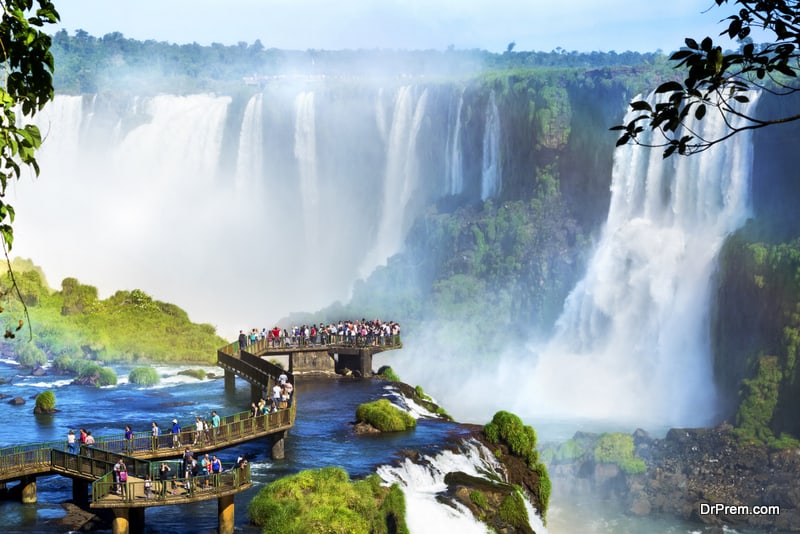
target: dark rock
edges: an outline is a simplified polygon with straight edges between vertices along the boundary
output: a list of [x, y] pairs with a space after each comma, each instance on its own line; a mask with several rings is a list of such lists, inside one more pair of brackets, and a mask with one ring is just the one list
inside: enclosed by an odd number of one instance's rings
[[23, 405], [27, 402], [21, 397], [16, 397], [9, 401], [9, 404], [14, 405]]
[[364, 422], [358, 422], [353, 424], [353, 432], [359, 435], [366, 434], [370, 434], [381, 433], [381, 431], [375, 427], [368, 423]]
[[31, 375], [34, 376], [41, 377], [39, 376], [44, 376], [48, 373], [46, 371], [42, 366], [38, 366], [32, 370]]

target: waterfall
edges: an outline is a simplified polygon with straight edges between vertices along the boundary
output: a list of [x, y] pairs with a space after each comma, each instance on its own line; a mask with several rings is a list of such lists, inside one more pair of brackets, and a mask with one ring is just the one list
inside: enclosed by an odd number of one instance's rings
[[406, 208], [417, 185], [418, 165], [416, 151], [416, 140], [425, 112], [428, 91], [424, 89], [418, 99], [414, 97], [414, 88], [405, 85], [398, 90], [395, 100], [393, 116], [388, 138], [386, 165], [383, 184], [383, 203], [377, 231], [371, 248], [361, 265], [360, 274], [365, 277], [377, 266], [385, 263], [388, 258], [400, 250], [407, 226], [411, 222], [406, 215]]
[[[531, 372], [530, 393], [520, 400], [543, 417], [587, 418], [597, 420], [651, 421], [664, 425], [707, 425], [715, 410], [709, 335], [709, 308], [712, 274], [719, 250], [726, 236], [741, 226], [749, 214], [749, 196], [752, 147], [749, 133], [742, 133], [698, 155], [663, 159], [660, 151], [626, 144], [615, 152], [609, 215], [584, 278], [568, 297], [554, 337], [540, 351]], [[721, 116], [709, 114], [701, 123], [688, 125], [701, 138], [718, 138], [727, 128]], [[630, 113], [623, 122], [633, 120]]]
[[485, 124], [482, 147], [483, 160], [481, 178], [481, 200], [486, 200], [497, 195], [501, 186], [500, 182], [501, 178], [500, 161], [500, 122], [499, 111], [496, 104], [495, 94], [493, 90], [490, 94], [486, 109], [485, 120]]
[[463, 89], [459, 95], [455, 113], [455, 117], [449, 121], [449, 124], [454, 124], [449, 133], [445, 157], [447, 184], [446, 194], [457, 195], [463, 193], [463, 165], [461, 151], [461, 116], [463, 105]]
[[264, 142], [263, 105], [263, 93], [258, 93], [250, 98], [246, 106], [240, 131], [235, 178], [237, 189], [244, 190], [260, 186], [264, 163], [263, 146]]
[[[378, 476], [387, 484], [397, 483], [404, 492], [406, 503], [406, 522], [411, 532], [452, 532], [481, 534], [487, 531], [487, 525], [477, 521], [468, 508], [449, 498], [446, 503], [440, 501], [439, 497], [448, 490], [444, 479], [447, 474], [456, 472], [464, 473], [473, 477], [487, 479], [487, 473], [498, 473], [503, 471], [490, 451], [473, 440], [461, 444], [459, 451], [444, 451], [432, 456], [424, 455], [415, 462], [407, 458], [398, 466], [380, 466], [377, 470]], [[540, 517], [525, 499], [531, 528], [537, 533], [547, 533]]]
[[294, 155], [297, 162], [300, 182], [300, 203], [303, 216], [305, 240], [305, 245], [315, 250], [318, 248], [320, 231], [318, 222], [320, 217], [317, 211], [319, 204], [319, 184], [317, 168], [315, 106], [313, 92], [301, 92], [295, 98], [295, 106]]

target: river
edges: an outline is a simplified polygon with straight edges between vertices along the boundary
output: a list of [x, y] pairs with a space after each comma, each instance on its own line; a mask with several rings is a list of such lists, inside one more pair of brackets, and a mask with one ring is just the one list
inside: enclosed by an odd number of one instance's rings
[[[148, 431], [153, 420], [164, 430], [175, 416], [186, 426], [197, 414], [209, 417], [211, 410], [229, 414], [246, 410], [249, 405], [249, 384], [237, 378], [236, 392], [225, 393], [223, 380], [200, 380], [176, 374], [184, 367], [156, 366], [162, 380], [159, 386], [144, 388], [126, 382], [130, 366], [113, 366], [120, 380], [116, 386], [100, 388], [70, 385], [68, 378], [55, 376], [35, 377], [20, 373], [15, 362], [4, 360], [0, 362], [0, 377], [13, 382], [0, 386], [0, 393], [28, 400], [24, 406], [12, 406], [4, 398], [0, 404], [0, 448], [20, 443], [65, 439], [68, 429], [86, 428], [98, 436], [121, 435], [127, 423], [136, 431]], [[224, 466], [231, 467], [238, 455], [244, 454], [250, 462], [256, 487], [235, 497], [235, 522], [237, 533], [254, 534], [259, 530], [248, 523], [247, 503], [265, 483], [298, 471], [332, 465], [344, 467], [354, 478], [374, 473], [380, 465], [400, 464], [400, 450], [415, 449], [435, 459], [453, 433], [460, 428], [455, 424], [420, 417], [416, 431], [396, 434], [359, 436], [353, 433], [350, 424], [358, 404], [391, 394], [386, 382], [374, 380], [299, 380], [296, 388], [298, 404], [296, 425], [286, 439], [284, 460], [272, 461], [267, 440], [263, 439], [220, 451]], [[552, 533], [625, 534], [633, 532], [655, 532], [673, 534], [716, 532], [670, 518], [631, 518], [601, 503], [576, 500], [555, 488], [548, 519], [548, 531]], [[35, 506], [0, 500], [3, 534], [60, 532], [50, 521], [65, 515], [60, 503], [71, 499], [71, 481], [61, 476], [46, 476], [37, 479], [38, 502]], [[217, 525], [217, 503], [212, 500], [203, 503], [151, 508], [145, 514], [145, 533], [152, 534], [184, 532], [215, 533]], [[468, 519], [445, 515], [425, 519], [425, 527], [414, 532], [445, 532], [456, 524], [460, 533], [482, 532], [482, 527]], [[46, 389], [52, 389], [56, 395], [58, 414], [37, 416], [33, 414], [34, 396]], [[392, 475], [408, 482], [407, 496], [419, 483], [415, 475], [399, 466]], [[418, 494], [427, 492], [426, 488], [417, 488], [417, 495], [408, 501], [419, 504]], [[222, 374], [218, 367], [206, 367], [207, 372]], [[418, 513], [435, 514], [430, 507]]]

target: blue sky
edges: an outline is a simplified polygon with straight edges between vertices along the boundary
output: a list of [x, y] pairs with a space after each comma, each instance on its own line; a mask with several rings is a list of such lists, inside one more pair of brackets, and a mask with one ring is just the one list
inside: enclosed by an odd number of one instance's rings
[[712, 0], [324, 0], [54, 0], [63, 22], [59, 25], [71, 33], [80, 28], [98, 37], [117, 30], [130, 38], [206, 45], [215, 42], [230, 44], [260, 40], [265, 46], [286, 49], [444, 49], [451, 45], [458, 49], [480, 48], [500, 53], [514, 40], [517, 50], [551, 51], [559, 47], [568, 51], [671, 51], [681, 47], [685, 37], [716, 37], [724, 27], [718, 22], [730, 12], [716, 7]]

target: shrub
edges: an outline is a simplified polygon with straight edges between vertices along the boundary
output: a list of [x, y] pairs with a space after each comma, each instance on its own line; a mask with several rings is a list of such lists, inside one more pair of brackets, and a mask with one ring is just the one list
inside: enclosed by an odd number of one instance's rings
[[56, 403], [56, 398], [54, 392], [50, 390], [47, 390], [37, 395], [35, 403], [36, 408], [46, 412], [55, 409]]
[[47, 363], [47, 355], [38, 347], [32, 343], [23, 343], [18, 348], [16, 352], [17, 356], [17, 360], [20, 365], [24, 367], [35, 367], [43, 365]]
[[536, 449], [537, 437], [534, 429], [530, 426], [524, 425], [519, 417], [506, 411], [498, 411], [494, 416], [491, 422], [484, 426], [484, 434], [491, 443], [503, 442], [507, 444], [512, 453], [519, 457], [524, 458], [530, 467], [534, 467], [538, 460], [538, 454]]
[[160, 381], [160, 377], [155, 369], [151, 367], [137, 367], [129, 373], [129, 383], [145, 386], [150, 386], [158, 384]]
[[517, 529], [524, 529], [529, 526], [529, 519], [520, 488], [516, 491], [506, 496], [501, 503], [499, 509], [499, 514], [502, 519]]
[[399, 377], [390, 366], [382, 366], [378, 371], [377, 375], [388, 381], [395, 382], [401, 382]]
[[100, 367], [99, 378], [97, 384], [98, 386], [102, 386], [117, 385], [117, 377], [115, 372], [111, 369], [107, 367]]
[[600, 436], [595, 444], [594, 453], [595, 462], [600, 463], [614, 463], [618, 465], [622, 471], [628, 474], [636, 474], [646, 472], [646, 466], [643, 460], [634, 456], [634, 452], [633, 435], [617, 432], [615, 433], [605, 433]]
[[259, 526], [264, 534], [274, 534], [317, 532], [349, 534], [355, 532], [387, 533], [387, 524], [395, 524], [397, 533], [408, 533], [404, 518], [405, 505], [402, 491], [395, 484], [390, 488], [382, 487], [377, 476], [373, 475], [363, 480], [351, 482], [345, 470], [338, 467], [328, 467], [317, 470], [308, 470], [277, 480], [266, 486], [252, 499], [248, 507], [251, 522]]
[[187, 369], [178, 372], [179, 375], [189, 376], [195, 378], [199, 380], [204, 380], [206, 377], [206, 372], [201, 369]]
[[363, 404], [358, 407], [356, 411], [356, 420], [360, 422], [365, 422], [384, 432], [402, 431], [415, 428], [416, 426], [416, 420], [412, 416], [396, 407], [386, 399], [379, 399], [379, 400]]

